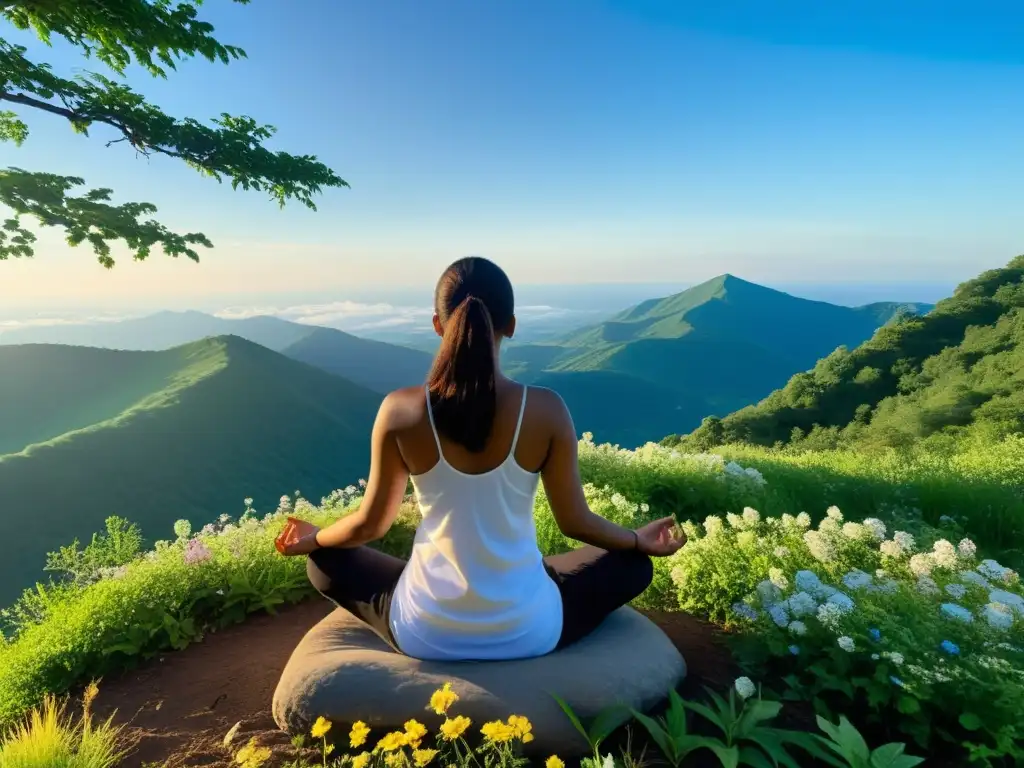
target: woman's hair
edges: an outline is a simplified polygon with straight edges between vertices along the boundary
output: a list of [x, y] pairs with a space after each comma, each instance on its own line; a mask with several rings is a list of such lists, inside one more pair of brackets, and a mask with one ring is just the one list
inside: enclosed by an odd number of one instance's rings
[[479, 257], [466, 257], [451, 264], [438, 281], [435, 292], [435, 307], [443, 332], [443, 338], [428, 377], [428, 386], [436, 430], [473, 453], [483, 451], [492, 429], [496, 411], [496, 378], [495, 333], [507, 330], [514, 317], [514, 296], [511, 283], [502, 269], [489, 260]]

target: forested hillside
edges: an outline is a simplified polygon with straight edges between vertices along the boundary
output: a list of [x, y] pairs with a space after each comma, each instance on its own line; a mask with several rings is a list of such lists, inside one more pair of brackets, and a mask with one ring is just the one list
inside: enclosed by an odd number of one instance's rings
[[693, 429], [708, 414], [724, 415], [755, 402], [840, 345], [856, 345], [869, 338], [878, 327], [900, 316], [928, 311], [928, 305], [885, 302], [854, 308], [803, 299], [725, 274], [677, 294], [643, 302], [599, 324], [577, 331], [556, 343], [509, 346], [502, 357], [507, 371], [529, 382], [552, 387], [561, 393], [577, 421], [598, 439], [633, 447], [663, 436], [666, 431]]
[[814, 448], [842, 445], [901, 446], [938, 434], [961, 435], [968, 432], [995, 437], [1024, 430], [1024, 256], [1019, 256], [1002, 269], [990, 270], [963, 284], [925, 317], [907, 317], [880, 329], [870, 340], [851, 351], [843, 347], [819, 361], [813, 369], [793, 376], [787, 384], [756, 405], [744, 408], [721, 420], [709, 419], [683, 442], [697, 446], [744, 442], [766, 445], [785, 443]]
[[198, 528], [225, 513], [240, 513], [248, 496], [262, 508], [273, 507], [280, 495], [298, 490], [315, 500], [366, 475], [369, 461], [369, 435], [381, 395], [237, 337], [220, 337], [160, 352], [128, 352], [50, 345], [0, 346], [0, 418], [4, 423], [0, 473], [0, 515], [14, 544], [0, 561], [0, 605], [41, 576], [45, 555], [57, 545], [102, 529], [106, 516], [119, 515], [133, 520], [152, 538], [168, 538], [175, 520], [186, 517]]

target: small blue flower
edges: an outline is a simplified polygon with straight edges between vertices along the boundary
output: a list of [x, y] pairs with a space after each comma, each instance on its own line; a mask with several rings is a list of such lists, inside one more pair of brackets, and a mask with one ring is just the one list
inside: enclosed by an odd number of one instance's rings
[[895, 676], [890, 676], [890, 679], [893, 684], [900, 687], [904, 687], [903, 681], [899, 678]]
[[954, 643], [948, 640], [944, 640], [940, 645], [941, 649], [948, 654], [954, 656], [959, 654], [960, 650], [958, 646]]
[[881, 637], [880, 629], [875, 628], [871, 628], [869, 631], [869, 635], [872, 640], [876, 642], [880, 641]]
[[799, 655], [800, 651], [799, 647], [796, 645], [790, 645], [788, 649], [791, 654], [795, 656]]

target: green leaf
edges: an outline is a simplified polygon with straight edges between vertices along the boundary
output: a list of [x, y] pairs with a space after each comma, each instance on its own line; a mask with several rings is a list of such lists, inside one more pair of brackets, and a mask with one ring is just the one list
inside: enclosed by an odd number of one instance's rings
[[576, 729], [592, 747], [589, 734], [569, 704], [556, 694], [551, 695]]
[[715, 725], [724, 733], [728, 732], [727, 726], [719, 715], [708, 706], [698, 702], [688, 701], [683, 701], [683, 706], [693, 711], [702, 717], [706, 719]]
[[962, 727], [969, 731], [975, 731], [981, 728], [983, 724], [983, 722], [979, 716], [970, 712], [964, 712], [959, 717], [959, 722]]
[[605, 709], [598, 713], [590, 724], [589, 729], [589, 739], [592, 747], [596, 750], [605, 739], [618, 728], [630, 720], [631, 716], [629, 709], [620, 705], [616, 705]]
[[674, 742], [669, 738], [668, 734], [662, 726], [654, 719], [633, 709], [632, 715], [645, 729], [658, 746], [662, 752], [674, 765], [678, 763], [679, 756], [677, 755]]
[[782, 708], [782, 704], [778, 702], [759, 699], [752, 699], [746, 703], [740, 715], [737, 720], [734, 732], [736, 736], [741, 738], [751, 729], [757, 727], [760, 723], [770, 721], [778, 715]]
[[920, 704], [916, 697], [909, 695], [900, 695], [897, 701], [897, 710], [903, 714], [912, 715], [918, 713], [921, 709]]
[[737, 768], [739, 761], [739, 750], [737, 746], [726, 746], [720, 742], [716, 741], [704, 745], [716, 754], [723, 768]]
[[752, 766], [752, 768], [776, 768], [777, 763], [772, 761], [765, 757], [764, 753], [755, 747], [749, 746], [744, 746], [740, 748], [739, 759], [739, 765], [745, 765]]
[[905, 745], [901, 743], [890, 743], [878, 748], [872, 753], [869, 764], [871, 768], [912, 768], [924, 762], [924, 758], [915, 757], [904, 754]]
[[870, 755], [870, 749], [858, 730], [849, 722], [845, 716], [841, 716], [839, 726], [839, 741], [847, 752], [848, 756], [862, 764], [868, 762]]

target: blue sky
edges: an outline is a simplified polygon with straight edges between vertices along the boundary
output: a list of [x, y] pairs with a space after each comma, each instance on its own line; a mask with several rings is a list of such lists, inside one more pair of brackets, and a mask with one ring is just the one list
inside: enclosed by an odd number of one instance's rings
[[[663, 2], [407, 0], [358, 3], [353, 0], [254, 1], [248, 6], [213, 0], [201, 8], [222, 40], [245, 47], [250, 58], [227, 66], [196, 60], [163, 82], [133, 73], [130, 82], [171, 114], [207, 118], [223, 112], [247, 114], [278, 127], [275, 147], [319, 156], [353, 186], [324, 194], [315, 215], [296, 205], [281, 211], [259, 194], [234, 192], [166, 158], [138, 159], [122, 145], [106, 149], [102, 132], [86, 140], [55, 117], [31, 114], [32, 136], [22, 149], [3, 145], [3, 164], [81, 175], [94, 186], [113, 186], [119, 198], [153, 201], [168, 226], [206, 232], [216, 245], [199, 266], [163, 258], [103, 271], [85, 249], [70, 250], [50, 234], [33, 262], [3, 265], [0, 299], [10, 304], [154, 301], [384, 286], [428, 285], [452, 258], [477, 252], [499, 260], [519, 283], [694, 282], [727, 271], [765, 283], [960, 281], [1024, 251], [1024, 191], [1024, 7], [1008, 3], [874, 2]], [[67, 48], [30, 45], [60, 71], [92, 66]]]

